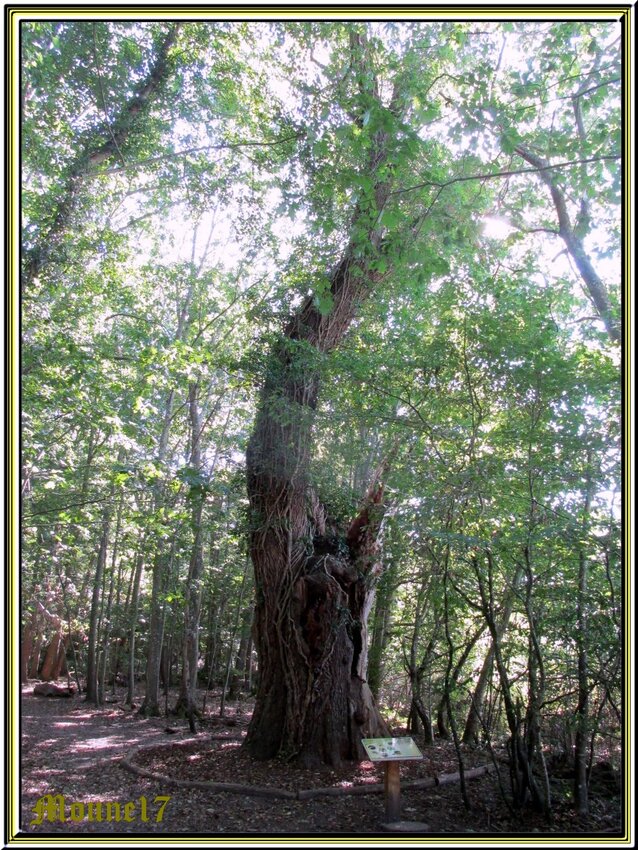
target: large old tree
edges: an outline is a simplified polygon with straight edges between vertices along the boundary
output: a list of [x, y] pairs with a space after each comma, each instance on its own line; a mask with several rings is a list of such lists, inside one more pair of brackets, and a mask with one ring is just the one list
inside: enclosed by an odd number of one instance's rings
[[[222, 22], [48, 21], [25, 22], [22, 33], [23, 299], [22, 321], [24, 678], [53, 679], [67, 668], [97, 704], [125, 677], [131, 706], [145, 674], [144, 714], [163, 713], [171, 683], [182, 683], [175, 710], [194, 720], [221, 685], [220, 715], [237, 687], [259, 692], [246, 746], [253, 756], [335, 764], [362, 756], [361, 737], [388, 733], [372, 694], [411, 715], [410, 733], [456, 734], [467, 717], [466, 739], [510, 744], [512, 801], [549, 809], [548, 759], [577, 727], [574, 794], [580, 812], [587, 811], [587, 780], [596, 752], [615, 759], [621, 717], [620, 423], [618, 370], [621, 153], [618, 24], [546, 22]], [[252, 577], [246, 558], [245, 450], [250, 502], [250, 553], [254, 562], [256, 670], [250, 640]]]
[[321, 357], [335, 348], [345, 335], [360, 305], [383, 279], [383, 233], [378, 221], [391, 190], [391, 139], [386, 127], [399, 117], [401, 98], [396, 84], [384, 104], [365, 36], [361, 32], [350, 35], [350, 70], [356, 86], [352, 119], [362, 129], [370, 115], [376, 115], [363, 172], [371, 191], [354, 208], [347, 243], [330, 276], [328, 307], [311, 296], [302, 304], [273, 348], [247, 457], [247, 477], [252, 517], [251, 551], [256, 581], [255, 639], [259, 657], [259, 682], [256, 706], [246, 745], [252, 754], [261, 758], [284, 756], [310, 763], [320, 761], [332, 764], [362, 755], [361, 737], [388, 733], [367, 685], [367, 622], [380, 569], [377, 541], [383, 514], [383, 484], [379, 476], [372, 482], [359, 511], [347, 527], [337, 526], [315, 494], [309, 475], [313, 421], [320, 388]]

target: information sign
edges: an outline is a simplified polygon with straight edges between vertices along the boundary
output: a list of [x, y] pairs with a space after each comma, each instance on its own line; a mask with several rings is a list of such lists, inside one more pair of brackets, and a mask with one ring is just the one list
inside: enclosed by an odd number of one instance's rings
[[362, 743], [370, 760], [374, 762], [377, 761], [388, 761], [419, 760], [423, 759], [423, 755], [418, 748], [412, 738], [408, 737], [401, 738], [395, 737], [390, 738], [378, 738], [362, 739]]

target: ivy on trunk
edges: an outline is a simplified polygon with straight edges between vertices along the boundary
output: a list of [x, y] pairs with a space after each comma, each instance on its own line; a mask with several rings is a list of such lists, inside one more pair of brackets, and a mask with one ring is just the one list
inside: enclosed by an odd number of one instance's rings
[[[387, 734], [387, 727], [379, 713], [366, 680], [367, 654], [367, 619], [373, 603], [376, 580], [380, 572], [377, 542], [383, 511], [383, 487], [380, 477], [371, 486], [357, 516], [340, 535], [326, 532], [334, 526], [313, 490], [309, 475], [313, 422], [319, 394], [322, 357], [336, 348], [345, 335], [360, 305], [384, 279], [377, 260], [384, 249], [378, 219], [390, 192], [389, 180], [378, 177], [388, 159], [389, 134], [382, 124], [372, 133], [365, 173], [374, 187], [366, 202], [359, 202], [353, 215], [350, 239], [330, 278], [329, 310], [309, 296], [292, 318], [273, 351], [247, 456], [247, 485], [251, 509], [251, 550], [256, 582], [255, 642], [259, 659], [259, 679], [255, 710], [245, 746], [256, 758], [287, 757], [310, 763], [338, 764], [344, 759], [362, 758], [361, 737]], [[356, 70], [361, 104], [382, 108], [378, 82], [370, 66], [366, 36], [352, 33], [350, 43], [352, 67]], [[387, 115], [396, 115], [398, 98], [395, 91]]]

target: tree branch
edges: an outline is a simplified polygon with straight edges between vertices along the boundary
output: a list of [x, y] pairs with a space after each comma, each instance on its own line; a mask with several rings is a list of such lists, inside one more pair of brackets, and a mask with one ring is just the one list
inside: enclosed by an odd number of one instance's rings
[[284, 138], [271, 141], [250, 140], [243, 142], [227, 143], [204, 145], [177, 151], [171, 152], [118, 166], [110, 168], [97, 172], [92, 172], [82, 175], [85, 179], [101, 176], [105, 174], [109, 175], [119, 173], [150, 164], [189, 155], [197, 152], [239, 149], [245, 147], [266, 147], [279, 145], [302, 138], [304, 134], [298, 133]]
[[121, 149], [130, 134], [132, 119], [137, 116], [166, 78], [169, 71], [168, 52], [175, 40], [180, 22], [171, 25], [161, 44], [148, 76], [138, 84], [132, 96], [123, 106], [119, 116], [112, 126], [107, 124], [108, 138], [104, 141], [104, 134], [95, 131], [69, 165], [67, 178], [58, 198], [51, 199], [55, 212], [52, 223], [46, 233], [40, 233], [37, 244], [25, 252], [21, 282], [23, 289], [30, 285], [46, 266], [50, 264], [54, 251], [68, 227], [77, 205], [79, 180], [89, 168], [93, 168], [116, 154], [121, 156]]
[[[556, 167], [551, 165], [543, 158], [521, 144], [516, 147], [515, 151], [519, 156], [532, 165], [550, 191], [559, 223], [559, 234], [563, 240], [571, 257], [574, 261], [596, 308], [605, 324], [609, 336], [613, 342], [620, 342], [620, 331], [614, 318], [606, 287], [595, 270], [584, 248], [582, 239], [576, 235], [570, 219], [564, 194], [551, 173], [552, 169]], [[576, 165], [607, 158], [607, 157], [581, 159]]]
[[426, 181], [401, 189], [396, 189], [389, 193], [390, 196], [403, 194], [423, 188], [432, 187], [442, 189], [457, 183], [510, 177], [525, 174], [531, 174], [580, 165], [592, 162], [605, 161], [617, 161], [621, 159], [621, 155], [605, 155], [577, 160], [566, 161], [550, 164], [538, 164], [531, 168], [511, 169], [503, 171], [481, 173], [456, 177], [444, 182]]

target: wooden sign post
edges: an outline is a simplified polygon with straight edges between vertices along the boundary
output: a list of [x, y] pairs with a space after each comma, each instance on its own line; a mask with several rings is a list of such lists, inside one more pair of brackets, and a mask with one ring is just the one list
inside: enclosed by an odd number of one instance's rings
[[399, 762], [395, 761], [386, 761], [384, 764], [384, 787], [386, 818], [386, 822], [390, 823], [400, 820], [400, 773]]
[[412, 738], [377, 738], [375, 739], [362, 739], [362, 743], [370, 760], [374, 762], [382, 762], [384, 766], [384, 783], [386, 822], [388, 828], [397, 831], [426, 831], [428, 828], [426, 824], [407, 823], [400, 820], [400, 761], [423, 760], [423, 755], [414, 742]]

